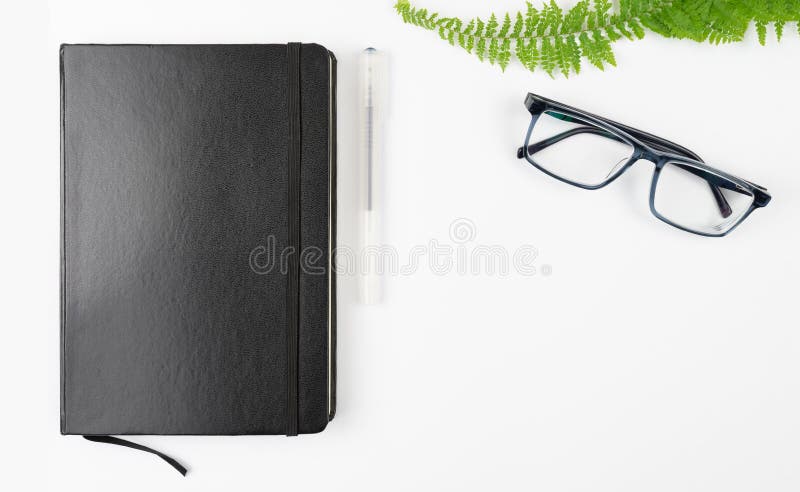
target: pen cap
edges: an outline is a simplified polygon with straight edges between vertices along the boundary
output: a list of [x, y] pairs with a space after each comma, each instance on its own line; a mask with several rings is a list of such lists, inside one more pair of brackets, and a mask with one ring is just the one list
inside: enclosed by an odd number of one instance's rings
[[388, 67], [385, 53], [374, 48], [368, 48], [361, 52], [359, 59], [359, 94], [362, 99], [361, 104], [365, 106], [369, 106], [383, 108], [386, 103], [388, 78]]
[[380, 240], [378, 234], [380, 223], [379, 219], [381, 207], [382, 191], [384, 128], [388, 90], [388, 68], [386, 54], [373, 48], [366, 48], [359, 56], [358, 104], [359, 108], [359, 122], [360, 202], [362, 210], [368, 211], [376, 216], [371, 222], [372, 227], [362, 227], [362, 233], [366, 233], [364, 245], [373, 245]]

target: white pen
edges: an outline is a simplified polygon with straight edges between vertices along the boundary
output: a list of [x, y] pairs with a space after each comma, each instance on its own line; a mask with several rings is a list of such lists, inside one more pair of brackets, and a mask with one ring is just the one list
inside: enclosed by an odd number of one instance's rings
[[373, 48], [366, 48], [359, 57], [359, 78], [360, 172], [360, 249], [359, 294], [361, 302], [367, 304], [375, 304], [380, 302], [382, 298], [381, 278], [378, 271], [382, 257], [381, 250], [381, 194], [383, 122], [387, 95], [387, 66], [384, 54]]

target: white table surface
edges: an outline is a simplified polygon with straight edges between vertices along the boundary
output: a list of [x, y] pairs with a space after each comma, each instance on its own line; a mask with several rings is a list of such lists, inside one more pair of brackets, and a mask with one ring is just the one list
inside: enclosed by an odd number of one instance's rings
[[[4, 3], [2, 38], [2, 276], [2, 489], [40, 488], [56, 490], [246, 490], [405, 491], [409, 490], [674, 491], [796, 491], [800, 486], [800, 338], [797, 319], [800, 234], [800, 122], [800, 40], [793, 25], [783, 42], [759, 46], [752, 31], [744, 43], [718, 47], [648, 35], [644, 41], [615, 43], [619, 68], [602, 72], [587, 66], [581, 76], [553, 80], [512, 65], [505, 74], [441, 42], [435, 34], [401, 23], [389, 1], [106, 1]], [[384, 304], [371, 308], [355, 303], [355, 278], [340, 277], [338, 415], [323, 434], [292, 439], [281, 437], [205, 438], [143, 437], [137, 440], [180, 458], [192, 468], [185, 479], [150, 455], [59, 435], [58, 339], [59, 135], [58, 45], [63, 42], [128, 43], [280, 43], [292, 40], [321, 43], [336, 53], [339, 63], [340, 244], [356, 246], [355, 73], [357, 52], [372, 44], [391, 55], [391, 99], [386, 166], [385, 240], [406, 260], [414, 245], [451, 244], [450, 225], [458, 218], [471, 220], [473, 240], [464, 246], [536, 247], [538, 275], [437, 274], [424, 264], [413, 274], [386, 277]], [[529, 121], [522, 101], [529, 90], [679, 141], [719, 167], [769, 187], [775, 199], [726, 239], [703, 239], [666, 226], [649, 214], [647, 197], [652, 165], [642, 163], [607, 189], [591, 193], [556, 182], [514, 157]], [[487, 1], [419, 0], [419, 5], [465, 17], [488, 14]], [[521, 0], [493, 0], [497, 12], [525, 7]]]

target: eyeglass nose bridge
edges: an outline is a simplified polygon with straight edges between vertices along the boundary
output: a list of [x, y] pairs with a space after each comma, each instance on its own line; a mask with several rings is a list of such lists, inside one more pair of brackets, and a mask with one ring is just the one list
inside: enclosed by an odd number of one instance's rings
[[649, 162], [659, 168], [663, 167], [667, 160], [664, 156], [658, 153], [654, 150], [648, 148], [642, 145], [636, 145], [634, 152], [630, 159], [630, 165], [632, 165], [639, 161], [644, 160]]
[[641, 146], [636, 145], [633, 152], [630, 156], [619, 161], [607, 175], [608, 181], [604, 184], [608, 184], [623, 174], [636, 163], [643, 160], [648, 162], [654, 165], [654, 171], [657, 173], [660, 169], [666, 163], [666, 159], [654, 152]]

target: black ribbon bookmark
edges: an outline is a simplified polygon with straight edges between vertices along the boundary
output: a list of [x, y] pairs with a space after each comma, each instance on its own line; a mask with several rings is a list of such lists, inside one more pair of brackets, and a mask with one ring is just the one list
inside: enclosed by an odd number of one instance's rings
[[287, 286], [287, 412], [286, 436], [296, 436], [298, 432], [298, 368], [299, 294], [301, 231], [301, 166], [302, 162], [301, 81], [301, 43], [289, 43], [287, 47], [288, 104], [289, 134], [288, 163], [288, 186], [289, 190], [288, 203], [288, 235], [289, 247], [294, 253], [290, 256], [288, 265]]
[[118, 445], [153, 454], [161, 458], [184, 476], [187, 474], [188, 470], [176, 460], [165, 454], [151, 448], [122, 439], [109, 436], [90, 436], [84, 435], [85, 439], [93, 442]]

